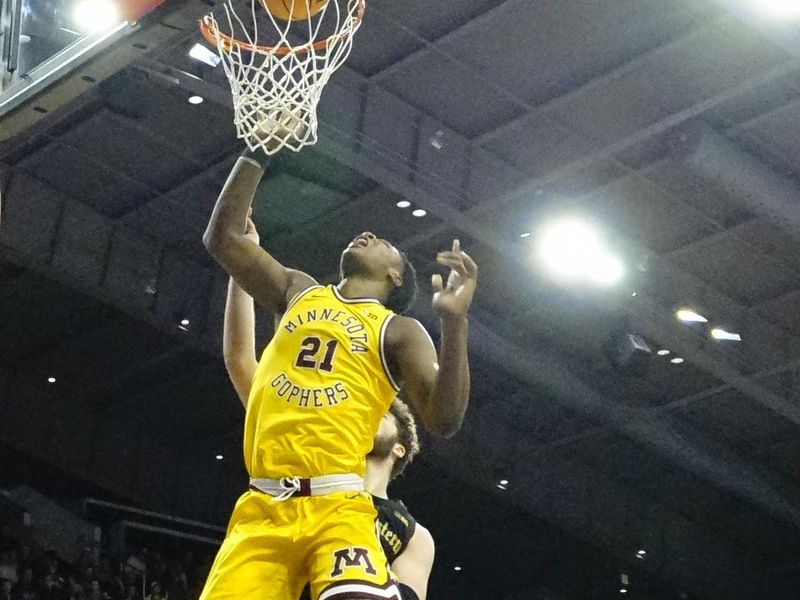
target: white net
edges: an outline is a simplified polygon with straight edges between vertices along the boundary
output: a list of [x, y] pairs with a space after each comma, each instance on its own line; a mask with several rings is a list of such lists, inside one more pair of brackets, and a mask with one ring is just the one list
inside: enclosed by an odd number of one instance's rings
[[365, 6], [364, 0], [329, 0], [315, 15], [312, 8], [320, 0], [295, 0], [288, 5], [294, 14], [310, 16], [283, 21], [270, 14], [262, 5], [262, 0], [248, 0], [250, 14], [245, 16], [247, 22], [235, 11], [232, 0], [226, 0], [224, 4], [227, 28], [221, 29], [212, 13], [201, 20], [201, 29], [205, 37], [216, 45], [231, 87], [237, 136], [253, 151], [259, 148], [271, 155], [285, 148], [296, 151], [317, 142], [317, 106], [323, 89], [333, 72], [343, 64], [351, 51], [353, 35], [360, 26]]

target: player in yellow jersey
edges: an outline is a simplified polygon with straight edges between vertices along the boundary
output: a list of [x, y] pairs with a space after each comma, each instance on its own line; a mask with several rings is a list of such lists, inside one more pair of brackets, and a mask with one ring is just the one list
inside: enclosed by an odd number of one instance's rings
[[437, 261], [452, 270], [445, 286], [438, 275], [433, 278], [433, 307], [441, 319], [441, 348], [438, 356], [429, 336], [416, 320], [394, 313], [405, 311], [415, 289], [413, 266], [392, 244], [367, 231], [353, 239], [341, 255], [341, 282], [323, 287], [307, 274], [285, 267], [245, 235], [246, 216], [268, 159], [249, 154], [238, 159], [220, 195], [203, 240], [216, 261], [258, 302], [283, 317], [256, 370], [245, 418], [244, 456], [251, 487], [237, 502], [226, 536], [211, 571], [200, 600], [229, 600], [253, 597], [262, 600], [296, 600], [305, 582], [309, 582], [313, 600], [355, 600], [400, 598], [374, 530], [375, 511], [363, 483], [365, 458], [381, 419], [401, 386], [430, 433], [448, 438], [459, 429], [468, 403], [467, 312], [475, 290], [478, 268], [454, 241], [451, 251], [439, 253]]
[[[397, 397], [382, 419], [371, 450], [366, 458], [365, 489], [372, 497], [377, 513], [377, 524], [381, 545], [397, 581], [403, 600], [426, 600], [428, 581], [434, 562], [435, 544], [431, 533], [415, 519], [401, 501], [389, 498], [387, 490], [389, 483], [402, 473], [413, 460], [419, 449], [416, 422], [407, 405]], [[231, 278], [229, 282], [224, 314], [223, 351], [225, 366], [231, 381], [243, 405], [247, 406], [255, 373], [258, 365], [254, 328], [255, 324], [255, 312], [253, 300]], [[259, 244], [259, 236], [252, 220], [248, 219], [245, 236]], [[305, 589], [299, 600], [310, 600]], [[275, 328], [279, 326], [280, 317], [276, 315]]]

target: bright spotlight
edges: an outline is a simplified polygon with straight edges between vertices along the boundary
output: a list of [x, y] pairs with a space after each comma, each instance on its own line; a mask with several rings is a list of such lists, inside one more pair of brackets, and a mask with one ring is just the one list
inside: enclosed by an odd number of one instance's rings
[[733, 332], [729, 332], [719, 328], [715, 328], [711, 330], [711, 335], [715, 340], [726, 341], [732, 341], [741, 342], [741, 335], [737, 333]]
[[600, 249], [600, 244], [596, 231], [586, 224], [576, 220], [564, 220], [553, 224], [545, 230], [540, 240], [540, 257], [545, 267], [553, 274], [563, 279], [570, 280], [578, 280], [585, 274], [587, 258], [596, 255]]
[[189, 56], [212, 67], [216, 67], [221, 61], [220, 57], [215, 53], [203, 45], [198, 43], [191, 48], [189, 52]]
[[604, 285], [610, 285], [619, 281], [624, 273], [624, 267], [619, 259], [608, 252], [602, 243], [597, 231], [589, 225], [577, 219], [566, 219], [553, 223], [543, 230], [538, 240], [538, 257], [543, 266], [554, 276], [563, 281], [574, 282], [585, 280]]
[[616, 257], [608, 254], [596, 256], [588, 265], [588, 274], [591, 280], [602, 285], [612, 285], [620, 281], [624, 274], [624, 267], [621, 261]]
[[81, 0], [75, 6], [73, 10], [72, 17], [76, 27], [82, 31], [91, 32], [103, 31], [110, 29], [121, 20], [115, 4], [109, 0]]
[[689, 323], [706, 323], [709, 321], [704, 316], [690, 309], [681, 309], [676, 311], [676, 315], [681, 321]]
[[795, 17], [800, 17], [800, 4], [795, 0], [758, 0], [757, 6], [770, 15], [776, 17], [784, 17], [788, 18]]

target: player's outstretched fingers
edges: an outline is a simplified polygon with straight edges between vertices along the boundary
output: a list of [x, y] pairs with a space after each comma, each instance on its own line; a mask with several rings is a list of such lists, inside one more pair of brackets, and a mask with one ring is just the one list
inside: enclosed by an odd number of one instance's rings
[[455, 254], [451, 252], [440, 252], [437, 256], [437, 263], [450, 268], [459, 273], [460, 276], [467, 277], [468, 273], [463, 259], [460, 254]]
[[466, 252], [462, 251], [461, 255], [468, 270], [475, 272], [477, 272], [478, 268], [475, 262]]
[[434, 274], [431, 281], [432, 287], [434, 294], [439, 293], [443, 291], [443, 287], [442, 276], [438, 274]]

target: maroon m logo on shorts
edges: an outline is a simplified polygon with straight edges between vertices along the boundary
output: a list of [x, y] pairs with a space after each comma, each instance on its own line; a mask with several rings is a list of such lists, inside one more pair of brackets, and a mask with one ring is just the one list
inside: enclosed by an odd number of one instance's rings
[[341, 576], [346, 568], [362, 567], [368, 575], [376, 575], [377, 573], [370, 560], [367, 548], [351, 547], [349, 548], [341, 549], [334, 552], [333, 570], [330, 577], [337, 577]]

